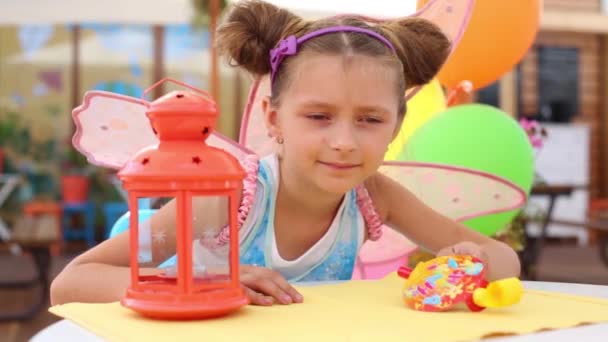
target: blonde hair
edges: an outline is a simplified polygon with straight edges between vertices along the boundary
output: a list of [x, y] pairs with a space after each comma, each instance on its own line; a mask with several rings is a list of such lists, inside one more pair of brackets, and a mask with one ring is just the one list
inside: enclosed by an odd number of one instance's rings
[[428, 83], [437, 73], [449, 54], [450, 42], [437, 26], [427, 20], [413, 17], [396, 20], [379, 22], [360, 16], [344, 16], [311, 21], [306, 21], [287, 10], [259, 0], [245, 0], [233, 5], [224, 22], [218, 29], [216, 45], [220, 54], [229, 58], [231, 63], [259, 76], [268, 74], [271, 70], [270, 52], [281, 40], [290, 35], [300, 36], [327, 27], [342, 25], [359, 27], [374, 31], [389, 40], [395, 49], [395, 53], [381, 41], [366, 34], [349, 32], [337, 32], [316, 37], [298, 46], [298, 54], [283, 61], [272, 85], [271, 102], [278, 104], [281, 92], [291, 80], [291, 65], [297, 60], [299, 55], [310, 52], [334, 55], [360, 55], [378, 58], [383, 63], [395, 69], [399, 75], [397, 89], [400, 95], [399, 114], [403, 116], [405, 109], [405, 100], [403, 95], [408, 88]]

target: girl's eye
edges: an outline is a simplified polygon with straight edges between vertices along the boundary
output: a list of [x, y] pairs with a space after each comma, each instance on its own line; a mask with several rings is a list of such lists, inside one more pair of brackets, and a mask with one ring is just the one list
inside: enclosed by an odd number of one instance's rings
[[324, 120], [329, 120], [329, 116], [327, 114], [319, 113], [313, 113], [306, 116], [310, 119], [319, 121]]
[[360, 119], [360, 120], [366, 123], [376, 124], [378, 123], [382, 123], [382, 120], [378, 118], [374, 117], [364, 117]]

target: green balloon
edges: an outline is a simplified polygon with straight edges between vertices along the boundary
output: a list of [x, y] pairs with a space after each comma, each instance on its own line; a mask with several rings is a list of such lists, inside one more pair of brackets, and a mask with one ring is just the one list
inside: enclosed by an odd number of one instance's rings
[[[479, 104], [471, 104], [453, 107], [437, 115], [415, 131], [399, 155], [398, 160], [436, 163], [463, 167], [482, 171], [502, 177], [520, 186], [528, 195], [532, 185], [534, 174], [534, 153], [527, 135], [516, 120], [498, 109], [491, 106]], [[488, 215], [466, 221], [465, 225], [486, 235], [493, 235], [511, 221], [519, 210]]]

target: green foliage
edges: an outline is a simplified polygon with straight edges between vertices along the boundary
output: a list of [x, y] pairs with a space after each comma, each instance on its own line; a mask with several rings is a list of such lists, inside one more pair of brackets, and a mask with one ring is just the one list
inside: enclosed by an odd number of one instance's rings
[[[210, 21], [209, 10], [210, 4], [210, 0], [192, 0], [192, 5], [195, 11], [195, 14], [193, 20], [193, 24], [196, 26], [202, 26], [207, 27]], [[228, 4], [226, 0], [219, 0], [219, 5], [220, 15], [226, 8]]]
[[[10, 225], [19, 214], [23, 203], [31, 200], [40, 199], [60, 200], [61, 196], [61, 176], [68, 174], [78, 174], [87, 176], [90, 181], [90, 199], [99, 208], [96, 225], [103, 224], [103, 218], [101, 208], [105, 202], [122, 200], [119, 194], [109, 182], [109, 174], [114, 171], [96, 167], [88, 163], [87, 159], [70, 144], [54, 138], [42, 140], [32, 138], [31, 129], [21, 114], [17, 110], [0, 107], [0, 147], [5, 151], [4, 162], [4, 171], [9, 173], [21, 175], [21, 182], [17, 189], [12, 193], [0, 210], [0, 214]], [[64, 109], [57, 105], [48, 105], [45, 114], [56, 119]]]

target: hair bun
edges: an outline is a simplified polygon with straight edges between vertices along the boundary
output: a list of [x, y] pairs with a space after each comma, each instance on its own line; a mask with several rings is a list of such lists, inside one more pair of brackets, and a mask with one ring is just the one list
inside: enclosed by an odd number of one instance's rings
[[450, 52], [451, 43], [438, 26], [428, 20], [420, 18], [411, 17], [400, 20], [388, 22], [380, 25], [386, 30], [396, 36], [396, 45], [397, 53], [403, 65], [407, 88], [425, 84], [431, 81], [439, 71], [441, 67], [445, 62]]
[[269, 58], [269, 51], [276, 46], [280, 39], [288, 35], [296, 34], [306, 27], [306, 22], [299, 17], [286, 10], [265, 2], [257, 0], [246, 0], [234, 4], [223, 23], [218, 29], [216, 42], [219, 54], [227, 57], [231, 60], [231, 64], [235, 64], [256, 75], [263, 75], [269, 73], [271, 69]]

